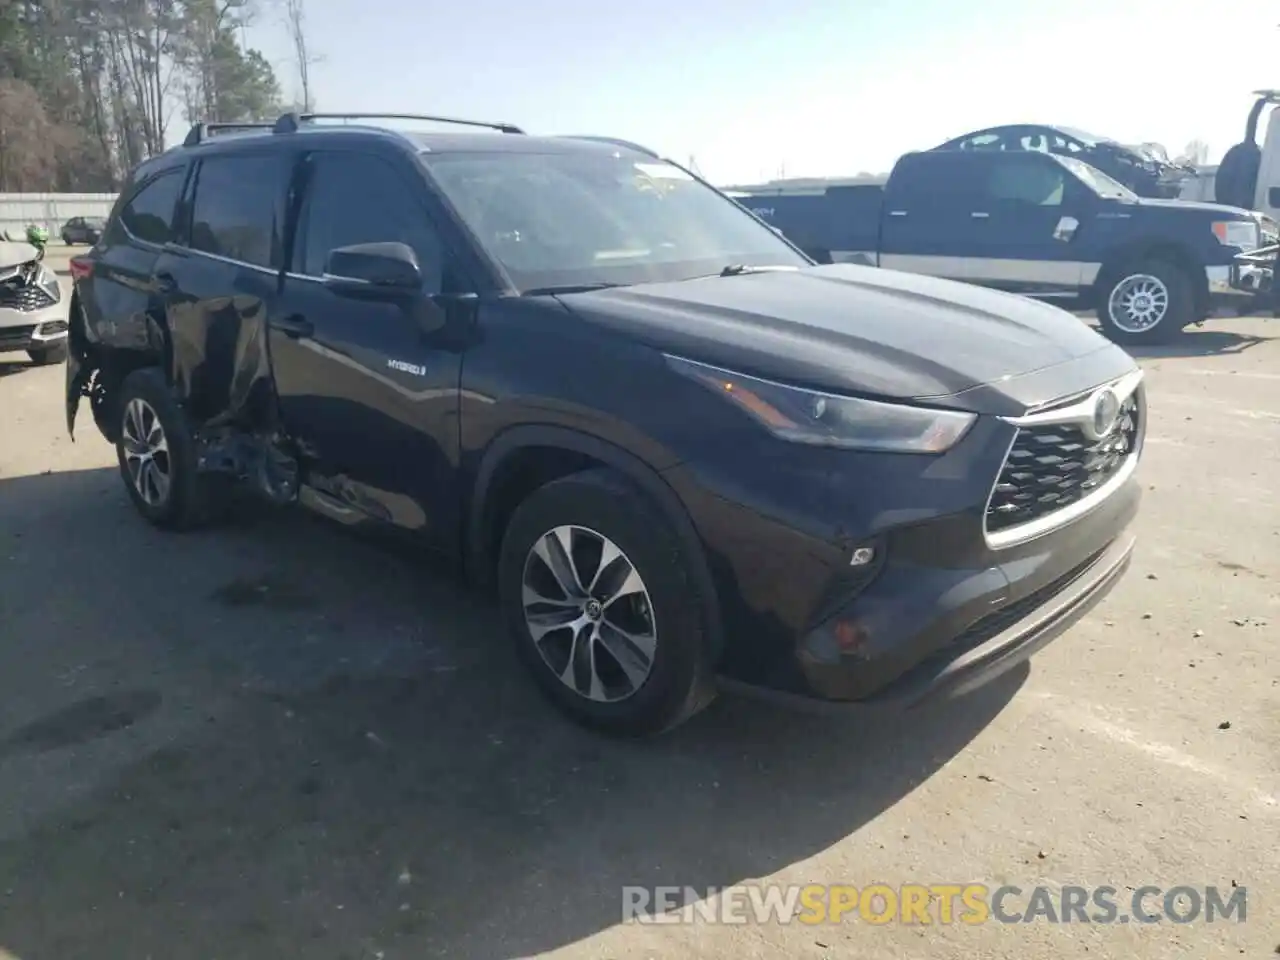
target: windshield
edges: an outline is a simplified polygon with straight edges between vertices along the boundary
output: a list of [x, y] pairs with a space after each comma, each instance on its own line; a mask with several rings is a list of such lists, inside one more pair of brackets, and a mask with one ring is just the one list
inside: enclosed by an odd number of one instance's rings
[[1121, 199], [1137, 199], [1137, 195], [1121, 183], [1079, 159], [1071, 157], [1058, 156], [1054, 158], [1101, 197]]
[[1081, 141], [1087, 145], [1092, 145], [1100, 143], [1115, 143], [1111, 138], [1098, 136], [1094, 134], [1083, 131], [1077, 128], [1067, 127], [1056, 127], [1062, 132]]
[[612, 285], [688, 279], [718, 273], [727, 266], [805, 266], [806, 260], [745, 210], [673, 165], [629, 152], [590, 151], [557, 153], [508, 152], [428, 154], [422, 158], [447, 198], [487, 252], [500, 263], [518, 291], [582, 285]]

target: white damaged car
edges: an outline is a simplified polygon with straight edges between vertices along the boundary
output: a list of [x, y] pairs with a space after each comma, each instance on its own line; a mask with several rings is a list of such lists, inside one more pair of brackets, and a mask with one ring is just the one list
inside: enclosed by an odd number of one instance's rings
[[57, 275], [41, 262], [37, 248], [27, 243], [0, 240], [0, 353], [25, 350], [35, 364], [63, 363], [67, 350], [67, 318]]

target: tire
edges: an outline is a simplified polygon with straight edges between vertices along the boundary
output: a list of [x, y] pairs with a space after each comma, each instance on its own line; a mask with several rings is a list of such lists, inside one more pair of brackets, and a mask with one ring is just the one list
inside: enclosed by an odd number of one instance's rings
[[60, 364], [65, 361], [68, 353], [67, 342], [63, 341], [53, 346], [39, 349], [32, 349], [27, 352], [33, 364], [40, 366]]
[[[198, 472], [195, 443], [184, 413], [173, 398], [161, 373], [152, 367], [130, 373], [121, 385], [115, 410], [119, 418], [116, 443], [118, 463], [122, 479], [136, 509], [151, 525], [168, 530], [192, 529], [224, 518], [229, 505], [228, 490], [223, 477]], [[164, 484], [157, 481], [154, 473], [149, 473], [149, 482], [135, 479], [134, 465], [140, 470], [146, 465], [130, 454], [157, 440], [163, 440], [165, 451], [148, 454], [150, 461], [164, 474]], [[156, 434], [154, 428], [158, 424], [161, 433]]]
[[[504, 534], [498, 564], [498, 584], [503, 614], [522, 661], [549, 700], [578, 723], [600, 732], [619, 737], [643, 737], [667, 731], [691, 717], [714, 698], [713, 670], [708, 653], [705, 608], [684, 545], [667, 518], [646, 496], [613, 470], [593, 469], [555, 480], [532, 493], [515, 511]], [[569, 538], [580, 561], [581, 579], [604, 576], [594, 588], [595, 598], [568, 603], [536, 549], [554, 549], [546, 538], [573, 527]], [[577, 616], [584, 624], [580, 632], [566, 626], [543, 632], [538, 644], [526, 616], [526, 582], [541, 596], [559, 599], [559, 604], [533, 604], [532, 613]], [[629, 564], [639, 578], [640, 589], [621, 593], [598, 609]], [[622, 553], [602, 571], [598, 566], [604, 540]], [[627, 630], [639, 642], [633, 647], [621, 642], [614, 626]], [[576, 643], [578, 672], [566, 671]], [[651, 658], [643, 654], [646, 634], [653, 637]], [[561, 678], [565, 672], [576, 679], [577, 688]], [[630, 673], [622, 669], [623, 658], [630, 662]], [[617, 658], [609, 650], [618, 650], [626, 656]]]
[[72, 246], [72, 241], [65, 232], [62, 236], [63, 244], [67, 246]]
[[1146, 259], [1107, 273], [1107, 279], [1100, 286], [1097, 313], [1103, 332], [1112, 340], [1121, 344], [1154, 344], [1167, 343], [1175, 339], [1187, 325], [1195, 320], [1197, 307], [1191, 279], [1183, 269], [1169, 262], [1157, 259]]

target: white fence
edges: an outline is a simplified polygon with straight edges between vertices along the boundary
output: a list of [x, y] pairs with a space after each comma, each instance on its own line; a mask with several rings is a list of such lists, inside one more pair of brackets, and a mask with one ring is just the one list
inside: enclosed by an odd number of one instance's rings
[[42, 225], [48, 229], [51, 239], [56, 239], [64, 222], [73, 217], [108, 217], [117, 194], [0, 193], [0, 238], [21, 239], [30, 224]]

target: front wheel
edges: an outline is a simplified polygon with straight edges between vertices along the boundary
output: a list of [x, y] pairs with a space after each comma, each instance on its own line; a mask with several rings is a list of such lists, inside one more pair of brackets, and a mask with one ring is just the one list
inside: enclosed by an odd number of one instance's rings
[[1195, 296], [1191, 281], [1185, 271], [1170, 263], [1159, 260], [1146, 260], [1112, 272], [1100, 291], [1098, 315], [1103, 332], [1111, 339], [1122, 344], [1151, 344], [1166, 343], [1174, 339], [1196, 316]]
[[662, 512], [621, 476], [601, 468], [567, 476], [539, 488], [517, 508], [504, 535], [499, 561], [498, 580], [503, 612], [522, 660], [546, 695], [573, 719], [598, 731], [621, 736], [645, 736], [668, 730], [687, 719], [712, 700], [713, 688], [702, 597], [693, 577], [686, 547]]

